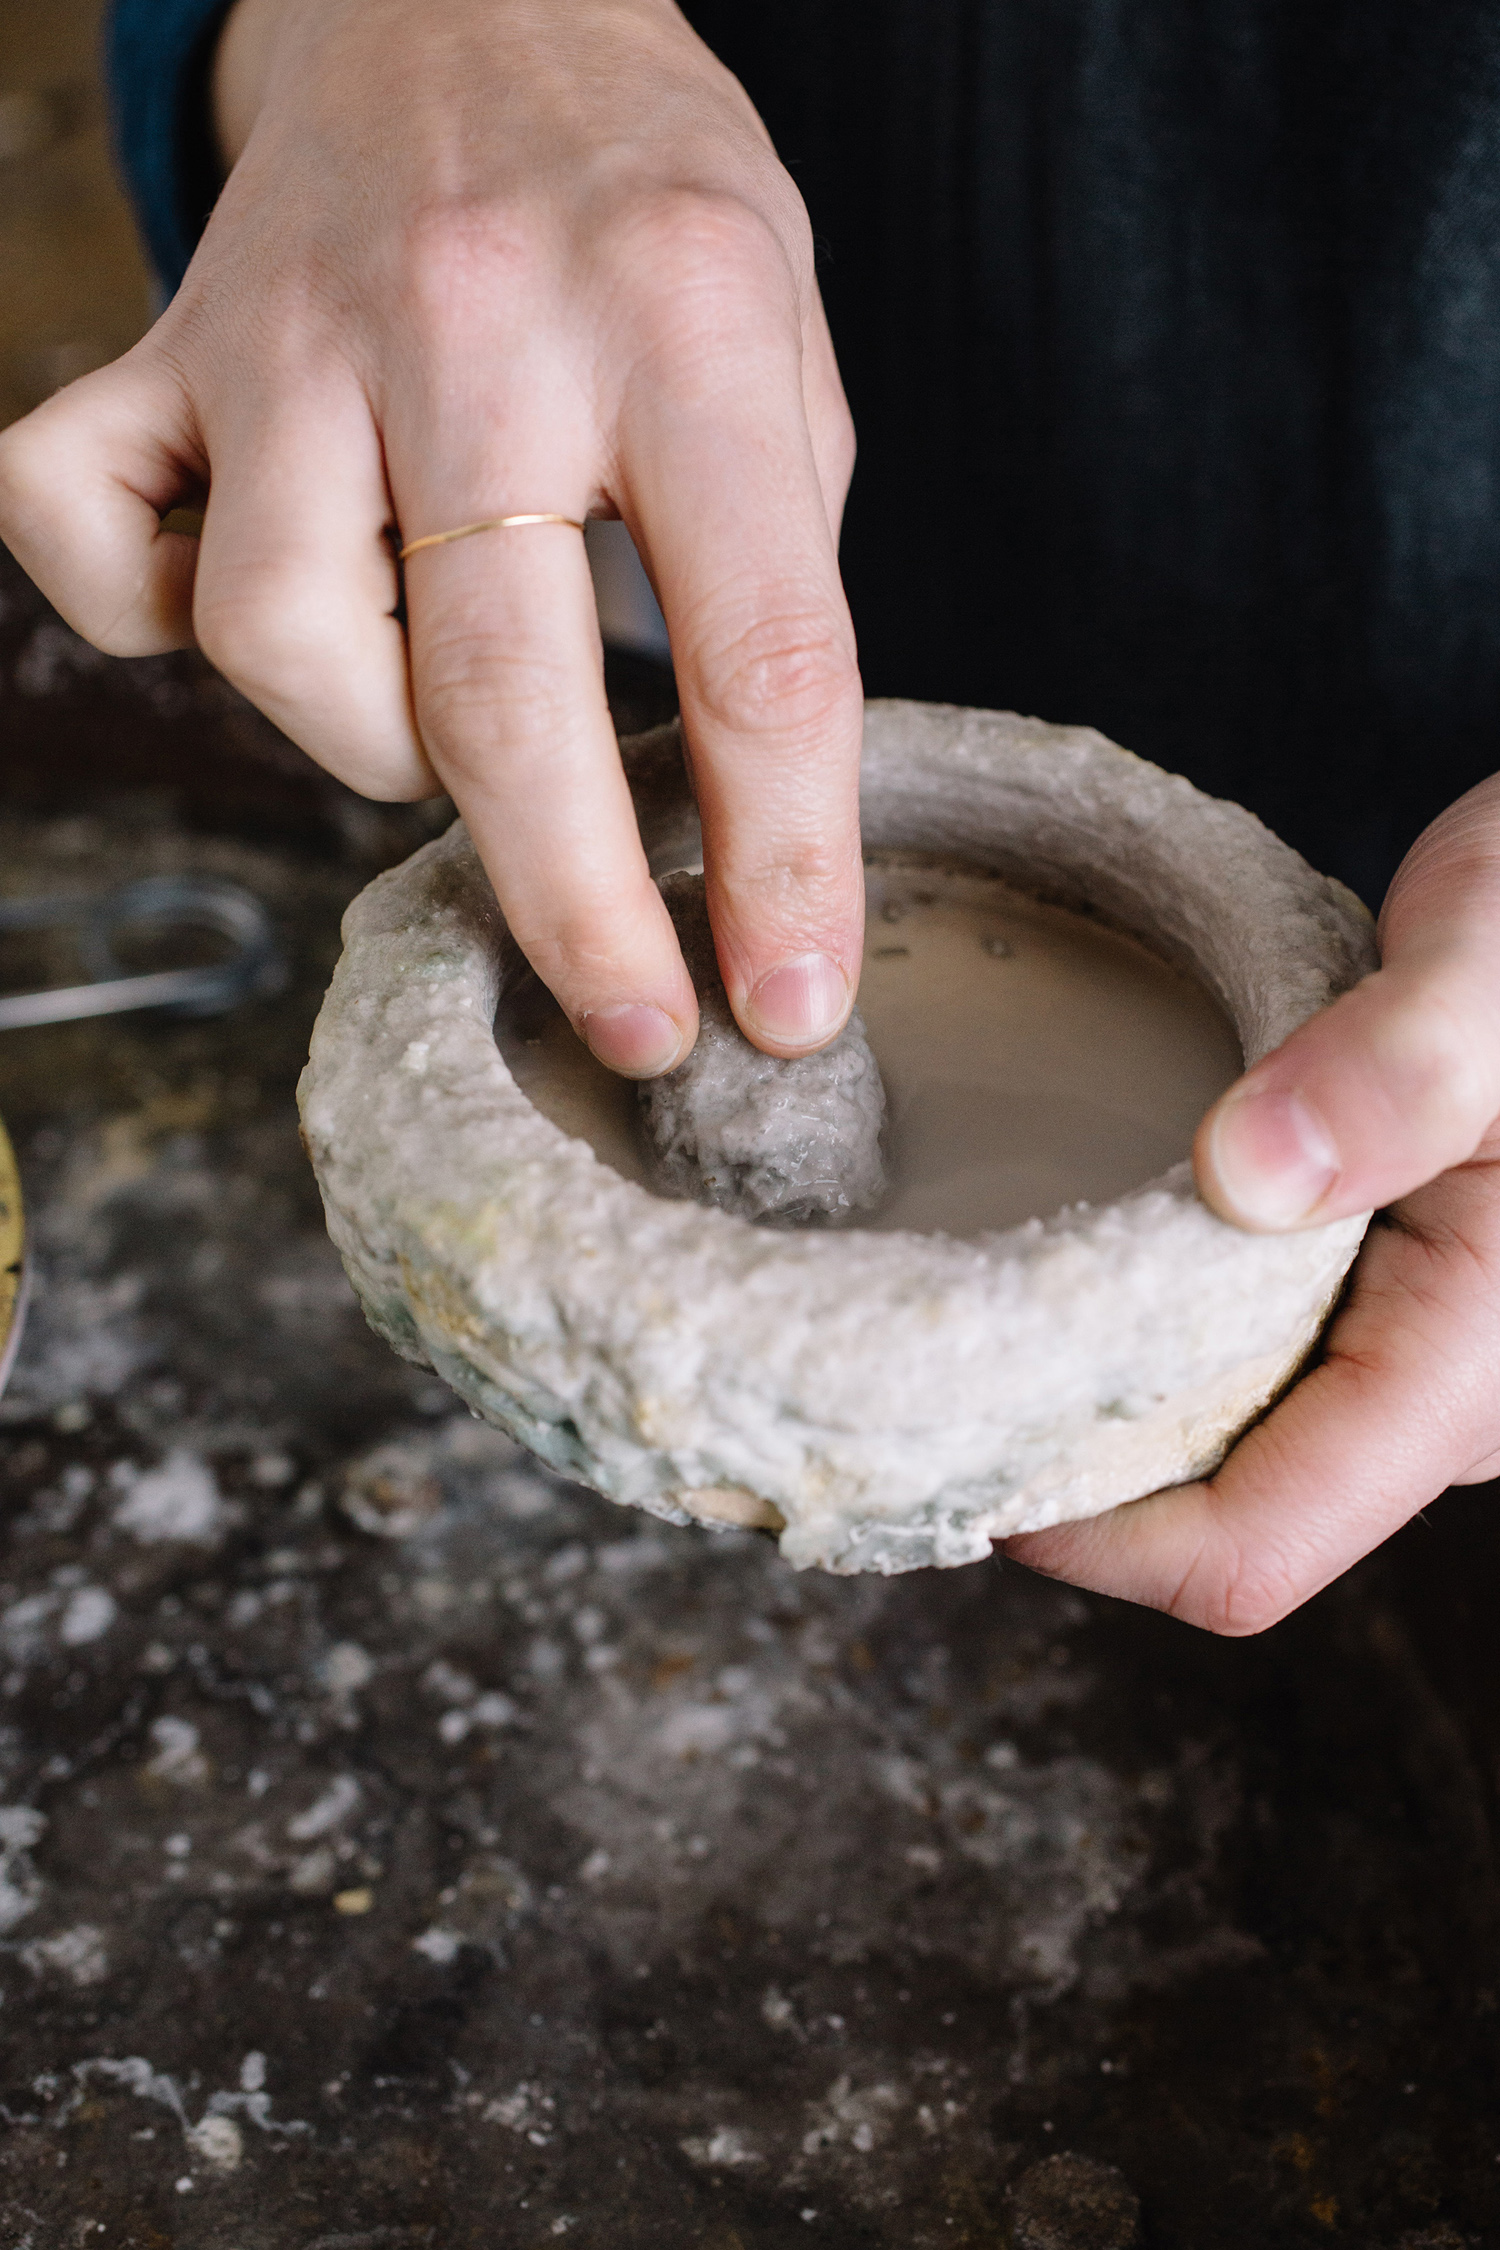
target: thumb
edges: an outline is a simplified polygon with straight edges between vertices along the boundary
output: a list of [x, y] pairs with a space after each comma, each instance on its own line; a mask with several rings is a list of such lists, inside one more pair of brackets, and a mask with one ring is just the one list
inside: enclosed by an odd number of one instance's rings
[[1285, 1231], [1317, 1225], [1390, 1203], [1472, 1156], [1500, 1112], [1500, 776], [1459, 799], [1419, 840], [1397, 873], [1381, 917], [1383, 968], [1309, 1021], [1233, 1086], [1203, 1120], [1194, 1149], [1200, 1192], [1225, 1218], [1254, 1231]]

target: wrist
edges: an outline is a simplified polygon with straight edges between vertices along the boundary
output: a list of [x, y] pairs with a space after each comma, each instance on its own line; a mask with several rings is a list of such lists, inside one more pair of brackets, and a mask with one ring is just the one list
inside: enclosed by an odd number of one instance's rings
[[220, 30], [210, 73], [211, 127], [225, 172], [231, 170], [242, 152], [261, 106], [277, 35], [295, 0], [235, 0]]
[[[292, 18], [317, 14], [320, 0], [234, 0], [220, 31], [211, 72], [211, 119], [214, 138], [226, 174], [233, 167], [245, 148], [267, 92], [281, 35]], [[425, 18], [432, 14], [431, 0], [419, 0], [417, 5], [363, 11], [364, 37], [378, 41], [384, 37], [420, 42]], [[675, 0], [618, 0], [605, 13], [617, 23], [622, 14], [633, 13], [643, 25], [693, 37]], [[579, 16], [589, 11], [566, 0], [557, 11], [570, 43], [579, 37]], [[456, 13], [479, 13], [491, 18], [507, 11], [497, 6], [467, 10], [460, 6]], [[322, 0], [329, 13], [347, 9], [348, 0]], [[386, 23], [369, 20], [383, 13]], [[530, 14], [545, 14], [545, 9], [531, 9]]]

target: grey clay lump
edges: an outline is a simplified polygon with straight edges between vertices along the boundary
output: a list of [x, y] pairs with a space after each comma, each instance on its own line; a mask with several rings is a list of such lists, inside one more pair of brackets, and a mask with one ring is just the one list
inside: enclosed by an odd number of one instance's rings
[[733, 1018], [718, 968], [702, 876], [676, 872], [659, 883], [698, 995], [701, 1026], [696, 1046], [681, 1066], [640, 1086], [643, 1128], [657, 1184], [662, 1190], [766, 1225], [842, 1224], [879, 1203], [887, 1185], [879, 1141], [885, 1112], [885, 1089], [857, 1009], [836, 1041], [814, 1054], [788, 1061], [764, 1054], [745, 1038]]

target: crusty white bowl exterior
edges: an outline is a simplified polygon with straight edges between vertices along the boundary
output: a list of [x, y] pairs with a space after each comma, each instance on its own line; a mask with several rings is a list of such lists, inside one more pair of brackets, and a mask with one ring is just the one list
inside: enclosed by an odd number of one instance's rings
[[[304, 1129], [336, 1244], [376, 1331], [561, 1471], [653, 1514], [770, 1524], [795, 1565], [888, 1572], [981, 1559], [996, 1538], [1088, 1515], [1209, 1471], [1306, 1358], [1363, 1237], [1364, 1217], [1289, 1236], [1250, 1236], [1223, 1223], [1198, 1199], [1186, 1164], [1108, 1207], [1081, 1206], [973, 1242], [911, 1233], [768, 1233], [713, 1209], [662, 1200], [619, 1176], [533, 1108], [506, 1070], [491, 1029], [502, 989], [524, 966], [461, 824], [356, 900], [300, 1090]], [[890, 702], [868, 707], [861, 799], [868, 845], [938, 853], [998, 871], [1029, 891], [1100, 913], [1195, 973], [1224, 1005], [1252, 1062], [1377, 963], [1369, 914], [1238, 807], [1213, 800], [1087, 731], [999, 714]], [[626, 746], [647, 846], [658, 869], [690, 857], [693, 818], [669, 733]]]

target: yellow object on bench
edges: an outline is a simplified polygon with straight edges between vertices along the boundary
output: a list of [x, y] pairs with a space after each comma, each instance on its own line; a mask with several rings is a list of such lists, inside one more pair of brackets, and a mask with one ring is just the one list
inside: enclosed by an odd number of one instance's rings
[[13, 1150], [3, 1127], [0, 1123], [0, 1386], [8, 1375], [18, 1342], [25, 1310], [24, 1218], [20, 1181]]

